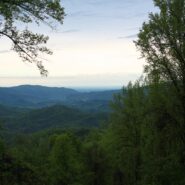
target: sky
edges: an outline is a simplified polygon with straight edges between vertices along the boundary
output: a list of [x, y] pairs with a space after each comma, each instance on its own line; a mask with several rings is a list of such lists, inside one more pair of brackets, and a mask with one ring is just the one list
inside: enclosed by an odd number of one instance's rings
[[33, 64], [23, 63], [16, 53], [10, 50], [11, 48], [11, 42], [6, 38], [1, 38], [0, 53], [0, 86], [8, 86], [26, 84], [37, 84], [51, 86], [66, 86], [70, 87], [74, 86], [87, 87], [96, 86], [103, 87], [114, 86], [120, 87], [127, 84], [130, 81], [134, 81], [142, 74], [145, 61], [140, 58], [140, 54], [137, 50], [132, 40], [137, 40], [137, 35], [141, 27], [143, 22], [148, 20], [148, 13], [156, 11], [152, 0], [61, 0], [62, 5], [65, 9], [66, 14], [63, 25], [57, 27], [57, 30], [52, 30], [44, 25], [37, 27], [32, 24], [31, 29], [35, 32], [43, 33], [49, 35], [50, 39], [47, 46], [55, 53], [51, 56], [43, 56], [48, 60], [44, 61], [44, 65], [49, 72], [49, 76], [46, 78], [41, 77], [37, 68]]

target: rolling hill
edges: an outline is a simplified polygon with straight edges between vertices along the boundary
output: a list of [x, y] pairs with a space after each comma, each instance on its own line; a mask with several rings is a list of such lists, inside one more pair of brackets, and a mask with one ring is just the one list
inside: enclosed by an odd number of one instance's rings
[[121, 90], [112, 90], [92, 92], [79, 92], [73, 89], [65, 88], [38, 86], [26, 85], [22, 85], [24, 86], [8, 87], [9, 88], [1, 87], [0, 90], [0, 104], [8, 106], [20, 107], [25, 108], [39, 108], [51, 106], [57, 104], [65, 105], [70, 107], [84, 109], [82, 110], [93, 112], [91, 111], [97, 112], [101, 110], [102, 111], [108, 111], [109, 109], [109, 103], [111, 100], [114, 94], [120, 91]]
[[7, 88], [1, 87], [0, 90], [0, 124], [4, 127], [5, 132], [20, 133], [31, 133], [47, 129], [64, 128], [88, 128], [95, 127], [99, 126], [101, 122], [106, 120], [110, 111], [109, 104], [112, 99], [114, 94], [119, 92], [119, 90], [96, 91], [94, 92], [79, 92], [73, 89], [66, 88], [48, 87], [40, 86], [22, 85], [24, 86], [11, 87]]
[[2, 125], [4, 129], [10, 132], [25, 133], [31, 133], [39, 131], [46, 129], [55, 128], [85, 128], [96, 127], [100, 125], [101, 121], [103, 121], [107, 119], [107, 114], [105, 113], [89, 113], [81, 111], [77, 109], [71, 108], [64, 106], [60, 105], [56, 105], [54, 106], [37, 109], [26, 111], [18, 114], [14, 114], [11, 116], [4, 116], [4, 118], [2, 122]]

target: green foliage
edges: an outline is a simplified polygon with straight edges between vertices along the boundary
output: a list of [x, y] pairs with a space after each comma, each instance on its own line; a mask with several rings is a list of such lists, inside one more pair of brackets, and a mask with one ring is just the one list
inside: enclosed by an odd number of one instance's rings
[[18, 160], [11, 156], [7, 150], [8, 149], [5, 149], [4, 145], [0, 140], [0, 185], [18, 185], [16, 184], [24, 185], [29, 185], [33, 184], [37, 185], [42, 183], [41, 180], [34, 170], [27, 164], [20, 160]]
[[84, 184], [97, 185], [102, 184], [106, 184], [108, 183], [107, 178], [109, 167], [109, 165], [106, 152], [101, 144], [101, 139], [102, 135], [100, 131], [98, 130], [93, 130], [88, 136], [84, 142], [83, 141], [82, 152], [82, 156], [84, 165], [84, 169], [83, 174], [84, 172], [84, 178], [83, 180]]
[[72, 185], [79, 183], [80, 172], [81, 168], [81, 164], [79, 159], [78, 148], [78, 144], [77, 144], [75, 139], [70, 135], [66, 133], [55, 137], [55, 139], [52, 148], [50, 158], [50, 169], [51, 184], [58, 185], [56, 184]]
[[[147, 59], [146, 72], [146, 78], [138, 81], [134, 84], [129, 83], [128, 87], [115, 96], [111, 104], [113, 111], [110, 116], [109, 125], [103, 129], [74, 131], [74, 129], [70, 131], [52, 130], [27, 136], [21, 135], [12, 143], [6, 147], [0, 141], [0, 185], [18, 184], [59, 185], [57, 184], [70, 185], [178, 185], [185, 185], [185, 178], [184, 174], [185, 170], [185, 118], [184, 95], [185, 91], [184, 60], [184, 37], [182, 40], [182, 35], [184, 28], [184, 15], [185, 6], [183, 0], [175, 1], [155, 0], [155, 4], [160, 8], [160, 12], [156, 14], [151, 14], [149, 22], [144, 24], [142, 29], [139, 35], [139, 39], [136, 43], [143, 55]], [[68, 118], [72, 115], [78, 117], [78, 112], [62, 113], [60, 108], [56, 105], [54, 113], [55, 117], [48, 118], [52, 124], [57, 114]], [[48, 109], [45, 109], [40, 112], [34, 112], [32, 115], [37, 118], [42, 115], [50, 115]], [[27, 119], [30, 120], [32, 116]]]
[[[19, 111], [11, 112], [12, 109], [5, 109], [1, 111], [0, 111], [4, 116], [4, 121], [3, 125], [7, 132], [31, 133], [37, 132], [45, 129], [58, 128], [86, 128], [97, 127], [100, 125], [101, 121], [105, 121], [108, 117], [108, 113], [92, 113], [84, 112], [80, 110], [60, 105], [54, 105], [56, 106], [47, 107], [40, 109], [23, 111], [19, 113]], [[10, 114], [11, 115], [5, 116], [8, 115], [3, 112], [7, 110]]]
[[0, 138], [0, 159], [2, 159], [5, 149], [4, 143]]
[[21, 30], [15, 26], [17, 22], [21, 22], [21, 23], [25, 24], [25, 28], [29, 24], [34, 22], [38, 24], [40, 23], [44, 23], [52, 27], [52, 22], [57, 21], [55, 22], [63, 23], [64, 14], [64, 10], [60, 4], [60, 0], [53, 0], [55, 1], [47, 0], [4, 0], [0, 2], [0, 17], [1, 15], [0, 24], [1, 27], [0, 32], [0, 37], [4, 36], [10, 39], [13, 44], [12, 49], [17, 52], [20, 57], [21, 57], [23, 61], [26, 61], [31, 63], [35, 63], [39, 69], [42, 75], [47, 75], [47, 71], [45, 69], [39, 56], [39, 53], [53, 54], [50, 50], [43, 45], [47, 43], [49, 38], [41, 34], [37, 34], [33, 33], [26, 28], [23, 30]]
[[[183, 184], [185, 180], [183, 173], [185, 168], [183, 160], [184, 146], [181, 136], [181, 131], [178, 122], [178, 117], [184, 116], [176, 113], [175, 111], [176, 107], [176, 96], [171, 96], [174, 92], [170, 84], [151, 84], [147, 86], [142, 86], [138, 82], [134, 85], [129, 84], [127, 90], [127, 95], [123, 94], [118, 94], [112, 104], [114, 111], [112, 114], [109, 127], [103, 137], [103, 143], [110, 162], [111, 168], [109, 178], [113, 181], [109, 184], [143, 185], [147, 184], [162, 185], [170, 184], [175, 185]], [[149, 82], [141, 82], [141, 84], [145, 84]]]
[[[177, 100], [181, 106], [178, 111], [182, 111], [182, 114], [185, 114], [185, 62], [184, 58], [185, 52], [185, 27], [184, 23], [185, 19], [185, 0], [177, 0], [154, 0], [156, 6], [159, 8], [160, 12], [155, 14], [151, 13], [149, 17], [149, 21], [143, 24], [143, 26], [138, 36], [140, 38], [136, 41], [136, 45], [141, 52], [142, 56], [146, 59], [147, 63], [145, 67], [145, 71], [147, 74], [149, 79], [154, 83], [158, 81], [171, 83], [174, 89], [175, 93], [174, 95], [178, 97]], [[185, 118], [181, 121], [185, 124]]]
[[147, 23], [144, 23], [142, 28], [138, 36], [139, 38], [135, 45], [140, 49], [142, 56], [146, 58], [147, 64], [145, 67], [149, 88], [147, 108], [147, 114], [145, 122], [146, 137], [147, 145], [144, 146], [144, 154], [146, 153], [144, 160], [144, 170], [146, 177], [143, 183], [147, 183], [151, 182], [151, 172], [153, 175], [153, 179], [152, 177], [153, 184], [184, 184], [183, 172], [185, 167], [185, 156], [184, 158], [185, 142], [184, 132], [185, 126], [185, 66], [184, 55], [185, 41], [184, 36], [185, 4], [184, 0], [174, 1], [176, 0], [155, 0], [155, 5], [160, 9], [159, 13], [151, 14]]
[[109, 156], [112, 160], [113, 176], [113, 181], [116, 181], [116, 184], [136, 184], [140, 180], [141, 156], [141, 146], [142, 138], [141, 133], [144, 111], [145, 105], [145, 101], [144, 88], [140, 86], [139, 82], [134, 85], [129, 84], [127, 90], [126, 97], [124, 93], [119, 94], [114, 98], [116, 99], [112, 102], [112, 106], [114, 110], [111, 119], [111, 123], [107, 132], [108, 132], [104, 139], [108, 141], [106, 145], [108, 150]]

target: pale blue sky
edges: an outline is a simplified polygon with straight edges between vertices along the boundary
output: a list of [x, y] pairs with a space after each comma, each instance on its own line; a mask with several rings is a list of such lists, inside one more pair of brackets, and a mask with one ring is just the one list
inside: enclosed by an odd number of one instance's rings
[[[49, 60], [44, 62], [44, 64], [49, 72], [49, 78], [43, 80], [39, 75], [38, 71], [34, 65], [22, 63], [20, 58], [13, 52], [8, 52], [11, 47], [11, 43], [6, 39], [1, 38], [0, 53], [0, 77], [33, 77], [38, 77], [36, 81], [30, 80], [31, 81], [24, 80], [14, 83], [12, 81], [12, 85], [28, 83], [41, 84], [53, 86], [120, 86], [125, 85], [131, 80], [135, 80], [142, 74], [143, 68], [144, 60], [139, 59], [140, 56], [135, 47], [132, 41], [137, 39], [136, 35], [141, 27], [143, 22], [148, 20], [148, 13], [156, 11], [151, 0], [63, 0], [62, 3], [65, 9], [67, 15], [65, 18], [63, 25], [58, 27], [57, 31], [52, 31], [44, 25], [38, 28], [32, 26], [33, 31], [44, 33], [50, 36], [50, 40], [48, 46], [54, 51], [54, 55], [50, 56], [43, 56]], [[0, 78], [0, 86], [11, 85], [11, 80], [7, 81], [3, 78]], [[54, 77], [61, 77], [58, 82], [52, 80]]]

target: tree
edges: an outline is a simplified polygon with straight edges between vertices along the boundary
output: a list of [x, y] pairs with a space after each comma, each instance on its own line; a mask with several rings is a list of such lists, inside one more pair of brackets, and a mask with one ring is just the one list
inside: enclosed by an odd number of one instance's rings
[[[184, 153], [185, 149], [185, 103], [185, 36], [185, 0], [154, 0], [155, 5], [159, 8], [159, 13], [151, 13], [149, 17], [149, 21], [144, 23], [138, 35], [139, 39], [135, 42], [143, 57], [146, 58], [145, 72], [150, 85], [154, 87], [150, 88], [149, 97], [149, 106], [154, 113], [146, 115], [147, 122], [153, 124], [154, 135], [152, 141], [154, 143], [147, 146], [153, 146], [152, 151], [155, 159], [153, 162], [154, 165], [149, 164], [148, 166], [153, 166], [155, 173], [152, 173], [157, 180], [157, 184], [184, 184], [184, 179], [177, 176], [183, 172], [185, 167], [185, 157]], [[147, 157], [149, 152], [147, 147]], [[149, 179], [151, 183], [151, 176], [149, 176]], [[150, 168], [146, 168], [148, 172]]]
[[[136, 41], [136, 45], [141, 52], [142, 56], [146, 58], [147, 64], [145, 67], [145, 71], [148, 75], [150, 79], [167, 82], [172, 84], [174, 88], [176, 94], [181, 105], [182, 114], [185, 115], [185, 61], [185, 7], [185, 0], [154, 0], [155, 5], [160, 9], [159, 13], [151, 13], [149, 17], [149, 22], [145, 22], [138, 36], [140, 38]], [[181, 122], [185, 123], [185, 117], [183, 116], [183, 121]]]
[[109, 146], [110, 148], [111, 158], [113, 158], [114, 168], [113, 177], [114, 175], [114, 185], [123, 185], [121, 184], [131, 185], [129, 184], [138, 185], [141, 180], [141, 161], [142, 133], [142, 129], [144, 120], [145, 110], [145, 104], [146, 98], [144, 93], [145, 89], [141, 86], [139, 81], [133, 85], [130, 82], [126, 90], [125, 89], [119, 94], [115, 96], [112, 105], [113, 111], [111, 116], [109, 130], [108, 128], [110, 142]]
[[36, 64], [40, 71], [41, 75], [47, 75], [47, 70], [45, 69], [39, 56], [40, 53], [53, 54], [48, 48], [43, 45], [47, 43], [49, 38], [42, 34], [38, 34], [34, 33], [27, 28], [26, 27], [22, 30], [18, 29], [16, 23], [20, 22], [25, 24], [25, 26], [32, 23], [36, 23], [39, 27], [40, 22], [46, 24], [52, 28], [54, 28], [54, 22], [58, 22], [62, 25], [65, 14], [64, 9], [60, 4], [60, 0], [0, 0], [0, 37], [4, 36], [10, 39], [13, 44], [12, 49], [17, 52], [24, 62], [25, 61]]
[[[179, 127], [181, 131], [180, 135], [185, 148], [185, 135], [184, 131], [185, 127], [185, 67], [185, 9], [185, 0], [154, 0], [156, 6], [159, 8], [160, 12], [155, 14], [151, 13], [149, 17], [149, 22], [144, 24], [138, 36], [140, 38], [136, 41], [136, 45], [141, 52], [142, 56], [146, 58], [147, 63], [145, 67], [145, 71], [150, 79], [154, 82], [165, 82], [169, 86], [174, 87], [169, 92], [172, 96], [176, 97], [176, 101], [173, 107], [173, 112], [176, 112], [178, 116], [176, 116], [177, 127]], [[183, 160], [185, 166], [185, 156]]]
[[101, 139], [102, 141], [102, 134], [100, 130], [92, 130], [83, 143], [82, 152], [82, 157], [84, 165], [84, 173], [83, 171], [84, 177], [84, 183], [82, 184], [97, 185], [102, 185], [106, 184], [107, 185], [110, 183], [108, 173], [109, 167], [107, 158], [107, 154], [102, 146]]
[[50, 175], [49, 175], [51, 182], [51, 184], [56, 185], [60, 184], [67, 185], [75, 185], [80, 184], [80, 179], [79, 179], [81, 172], [81, 162], [80, 162], [76, 143], [75, 138], [74, 136], [68, 133], [64, 133], [64, 134], [54, 136], [54, 138], [52, 135], [51, 139], [54, 140], [53, 146], [51, 150], [50, 159]]

